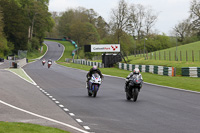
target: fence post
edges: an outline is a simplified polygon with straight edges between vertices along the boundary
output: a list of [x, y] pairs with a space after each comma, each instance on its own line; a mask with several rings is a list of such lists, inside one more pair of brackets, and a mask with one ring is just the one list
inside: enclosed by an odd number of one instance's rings
[[180, 50], [180, 61], [182, 61], [182, 54]]
[[169, 61], [171, 61], [171, 52], [169, 50]]
[[194, 63], [194, 51], [192, 49], [192, 60]]
[[176, 50], [175, 53], [175, 61], [177, 61], [176, 58]]
[[160, 50], [159, 52], [159, 61], [160, 59]]
[[156, 59], [156, 51], [155, 53], [155, 61]]
[[146, 55], [148, 61], [148, 50], [146, 54]]
[[188, 54], [186, 49], [186, 61], [188, 61]]
[[164, 50], [164, 60], [166, 60], [166, 52]]

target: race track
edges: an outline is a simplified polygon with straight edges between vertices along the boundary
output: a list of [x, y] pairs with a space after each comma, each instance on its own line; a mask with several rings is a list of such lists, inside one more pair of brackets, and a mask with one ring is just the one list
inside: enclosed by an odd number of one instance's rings
[[[86, 71], [79, 70], [65, 67], [53, 63], [52, 67], [48, 70], [47, 65], [43, 66], [40, 60], [29, 64], [23, 68], [27, 73], [38, 85], [55, 98], [64, 106], [69, 109], [69, 113], [76, 114], [71, 118], [76, 119], [80, 119], [84, 122], [78, 123], [82, 126], [86, 125], [91, 128], [89, 131], [97, 133], [200, 133], [200, 94], [171, 89], [164, 87], [156, 87], [158, 86], [144, 84], [138, 98], [138, 102], [127, 101], [125, 96], [124, 87], [125, 79], [105, 76], [104, 81], [101, 86], [96, 98], [88, 97], [86, 87], [85, 89]], [[48, 51], [44, 58], [47, 59], [51, 58], [54, 61], [60, 58], [64, 47], [58, 47], [57, 43], [53, 42], [45, 42], [48, 46]]]

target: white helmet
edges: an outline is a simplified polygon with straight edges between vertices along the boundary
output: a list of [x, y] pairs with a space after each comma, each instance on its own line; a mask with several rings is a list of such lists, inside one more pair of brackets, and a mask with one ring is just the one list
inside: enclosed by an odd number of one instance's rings
[[140, 70], [137, 68], [136, 67], [133, 71], [134, 74], [139, 74]]

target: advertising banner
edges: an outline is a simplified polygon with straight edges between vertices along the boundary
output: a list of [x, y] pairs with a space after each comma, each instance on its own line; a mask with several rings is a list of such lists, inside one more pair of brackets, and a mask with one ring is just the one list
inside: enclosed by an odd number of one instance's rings
[[91, 52], [120, 52], [120, 44], [98, 44], [96, 45], [91, 45]]

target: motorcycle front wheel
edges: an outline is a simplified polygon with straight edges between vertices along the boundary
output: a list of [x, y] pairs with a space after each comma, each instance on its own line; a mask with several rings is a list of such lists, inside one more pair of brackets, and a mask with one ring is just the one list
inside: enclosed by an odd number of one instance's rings
[[138, 88], [134, 88], [136, 89], [133, 89], [132, 94], [133, 96], [133, 100], [134, 102], [137, 101], [139, 91]]
[[128, 100], [132, 99], [131, 98], [128, 93], [127, 91], [126, 94], [126, 99]]
[[88, 88], [88, 96], [92, 96], [92, 94], [89, 90]]
[[93, 97], [96, 97], [98, 88], [98, 85], [94, 85], [91, 87], [94, 87], [93, 93]]

